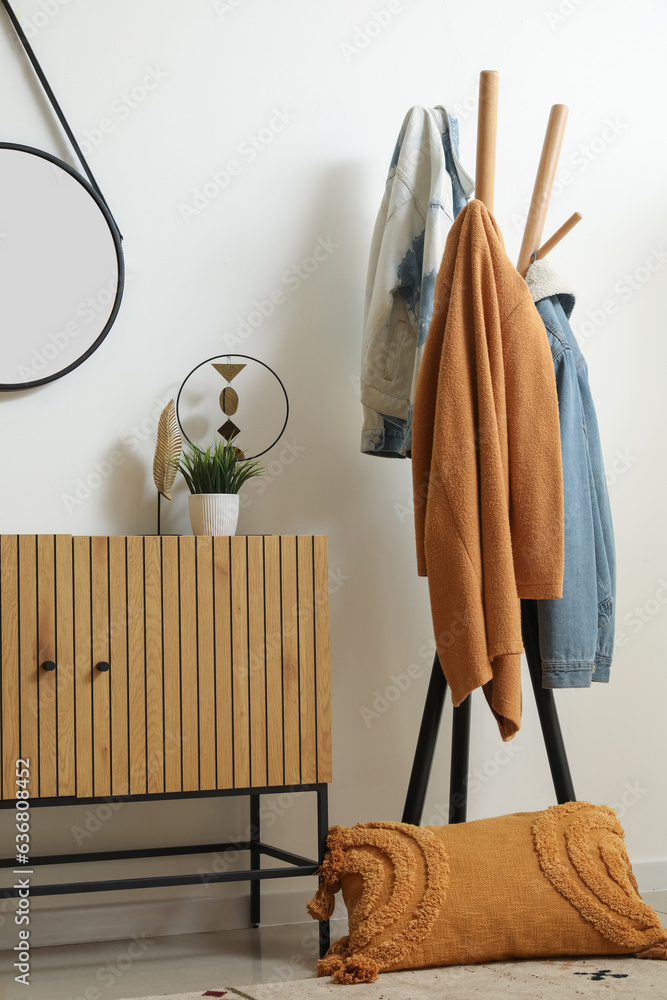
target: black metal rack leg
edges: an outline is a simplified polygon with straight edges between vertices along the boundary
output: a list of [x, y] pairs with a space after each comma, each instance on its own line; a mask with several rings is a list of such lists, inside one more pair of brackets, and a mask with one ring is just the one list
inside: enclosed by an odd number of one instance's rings
[[576, 800], [574, 788], [555, 703], [553, 692], [542, 687], [542, 668], [539, 647], [539, 636], [536, 601], [532, 600], [521, 600], [521, 608], [523, 641], [540, 722], [558, 804]]
[[468, 696], [460, 705], [453, 710], [453, 720], [450, 775], [449, 812], [449, 823], [465, 823], [467, 814], [467, 780], [469, 761], [471, 710], [472, 697]]
[[[319, 862], [321, 865], [325, 857], [329, 822], [328, 817], [328, 786], [320, 783], [317, 788], [317, 813], [318, 835], [318, 856]], [[330, 946], [330, 921], [319, 922], [319, 952], [320, 958], [324, 957]]]
[[434, 660], [425, 703], [402, 819], [402, 822], [417, 825], [421, 822], [442, 714], [447, 689], [447, 685], [437, 652]]
[[[260, 795], [250, 794], [250, 843], [259, 845], [261, 839], [260, 830]], [[250, 885], [250, 922], [252, 927], [258, 927], [260, 923], [260, 879], [254, 879]], [[251, 846], [250, 855], [250, 869], [261, 869], [261, 854], [259, 848]]]

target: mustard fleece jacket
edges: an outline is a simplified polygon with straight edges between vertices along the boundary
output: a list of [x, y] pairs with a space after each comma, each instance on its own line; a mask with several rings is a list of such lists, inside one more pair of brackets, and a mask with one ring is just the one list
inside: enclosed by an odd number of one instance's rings
[[542, 322], [526, 284], [507, 257], [498, 224], [481, 201], [472, 201], [461, 211], [449, 234], [436, 283], [434, 309], [416, 392], [413, 420], [413, 476], [418, 572], [428, 577], [436, 646], [455, 706], [482, 685], [504, 740], [511, 740], [521, 725], [520, 655], [522, 651], [520, 598], [547, 599], [562, 597], [563, 563], [563, 490], [557, 393], [551, 353]]

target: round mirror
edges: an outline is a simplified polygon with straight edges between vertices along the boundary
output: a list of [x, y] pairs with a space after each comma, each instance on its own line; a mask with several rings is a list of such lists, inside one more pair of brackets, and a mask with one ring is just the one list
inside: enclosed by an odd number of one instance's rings
[[35, 386], [59, 378], [83, 362], [101, 343], [115, 320], [122, 294], [124, 271], [120, 234], [106, 205], [85, 179], [63, 161], [31, 147], [0, 143], [0, 390], [15, 390]]

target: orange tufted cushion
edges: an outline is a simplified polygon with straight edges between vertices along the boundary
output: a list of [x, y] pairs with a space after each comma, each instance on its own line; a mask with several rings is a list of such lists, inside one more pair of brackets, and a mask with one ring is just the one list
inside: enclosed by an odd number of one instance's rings
[[667, 934], [657, 913], [641, 900], [626, 851], [623, 830], [612, 808], [577, 801], [533, 813], [520, 813], [455, 825], [424, 827], [381, 822], [331, 828], [318, 893], [307, 906], [312, 917], [325, 920], [334, 909], [334, 893], [341, 889], [349, 913], [349, 936], [334, 944], [318, 967], [318, 975], [332, 975], [336, 983], [374, 981], [379, 971], [535, 957], [639, 953], [639, 957], [667, 959]]

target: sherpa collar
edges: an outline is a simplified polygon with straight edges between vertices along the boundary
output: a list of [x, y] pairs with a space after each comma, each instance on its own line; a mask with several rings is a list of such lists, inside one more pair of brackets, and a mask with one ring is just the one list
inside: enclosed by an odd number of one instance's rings
[[572, 290], [557, 273], [546, 259], [534, 260], [530, 266], [526, 276], [526, 282], [535, 302], [555, 295], [559, 297], [560, 303], [568, 319], [573, 311], [575, 300], [575, 296]]

